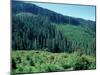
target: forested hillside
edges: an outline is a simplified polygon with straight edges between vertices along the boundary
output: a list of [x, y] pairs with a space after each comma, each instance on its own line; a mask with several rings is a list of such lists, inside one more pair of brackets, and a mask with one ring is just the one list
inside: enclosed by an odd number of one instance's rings
[[[45, 9], [34, 4], [28, 3], [29, 2], [16, 1], [12, 1], [12, 51], [13, 49], [12, 56], [12, 67], [14, 72], [17, 73], [37, 72], [48, 72], [66, 70], [78, 70], [91, 69], [95, 69], [96, 65], [96, 59], [95, 61], [96, 51], [96, 22], [79, 18], [75, 18], [70, 16], [66, 16], [47, 9]], [[27, 66], [31, 65], [30, 66], [30, 67]], [[45, 64], [46, 62], [46, 66]]]
[[26, 12], [31, 13], [37, 15], [42, 15], [47, 16], [50, 20], [51, 21], [55, 23], [59, 23], [63, 24], [61, 23], [65, 24], [65, 23], [69, 24], [70, 23], [72, 25], [78, 25], [87, 26], [93, 30], [95, 31], [95, 22], [94, 21], [86, 20], [80, 18], [76, 18], [69, 16], [65, 16], [61, 14], [55, 12], [47, 9], [45, 9], [34, 4], [24, 2], [18, 1], [13, 1], [12, 4], [12, 10], [13, 14], [17, 14], [21, 12]]
[[28, 50], [39, 49], [43, 49], [47, 48], [48, 51], [55, 52], [73, 52], [75, 50], [80, 49], [82, 53], [91, 54], [95, 54], [95, 22], [71, 17], [70, 20], [70, 24], [69, 22], [69, 18], [68, 16], [64, 16], [55, 12], [51, 11], [50, 10], [39, 7], [33, 4], [21, 2], [14, 1], [12, 5], [13, 17], [12, 15], [13, 20], [12, 29], [12, 47], [15, 51], [16, 49], [21, 50]]

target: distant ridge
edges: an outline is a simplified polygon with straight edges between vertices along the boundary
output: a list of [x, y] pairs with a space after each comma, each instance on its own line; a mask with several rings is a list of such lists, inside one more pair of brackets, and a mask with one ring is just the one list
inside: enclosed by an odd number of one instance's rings
[[31, 13], [37, 15], [37, 14], [40, 15], [44, 15], [48, 17], [53, 23], [59, 23], [63, 24], [61, 23], [66, 24], [77, 25], [86, 26], [90, 28], [94, 31], [95, 31], [96, 25], [95, 26], [96, 22], [89, 20], [85, 20], [81, 18], [77, 18], [68, 16], [65, 16], [61, 14], [55, 12], [41, 7], [31, 3], [26, 3], [23, 1], [12, 1], [12, 9], [13, 15], [16, 14], [20, 13], [21, 12], [26, 12]]

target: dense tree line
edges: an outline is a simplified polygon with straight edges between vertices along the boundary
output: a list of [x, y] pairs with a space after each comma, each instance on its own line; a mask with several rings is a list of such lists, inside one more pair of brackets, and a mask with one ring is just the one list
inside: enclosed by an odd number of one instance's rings
[[[60, 31], [56, 30], [55, 26], [49, 22], [48, 18], [45, 16], [35, 15], [28, 13], [22, 13], [18, 14], [14, 16], [13, 17], [12, 32], [12, 46], [14, 50], [19, 49], [17, 50], [21, 49], [24, 50], [28, 49], [26, 50], [37, 49], [42, 49], [49, 48], [47, 49], [53, 52], [60, 52], [60, 50], [65, 50], [67, 47], [66, 48], [67, 44], [66, 45], [67, 41], [64, 37], [62, 33]], [[56, 50], [58, 51], [53, 51]]]

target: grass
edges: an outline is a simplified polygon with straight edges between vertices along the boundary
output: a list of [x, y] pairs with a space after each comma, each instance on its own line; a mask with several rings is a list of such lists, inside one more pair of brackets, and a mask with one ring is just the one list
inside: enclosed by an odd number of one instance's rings
[[53, 53], [45, 51], [33, 51], [35, 50], [26, 51], [22, 50], [24, 51], [12, 51], [12, 73], [32, 73], [47, 72], [52, 72], [61, 71], [76, 70], [80, 70], [95, 69], [96, 67], [96, 62], [95, 57], [91, 56], [81, 55], [80, 56], [78, 52], [70, 53], [72, 54], [64, 53]]

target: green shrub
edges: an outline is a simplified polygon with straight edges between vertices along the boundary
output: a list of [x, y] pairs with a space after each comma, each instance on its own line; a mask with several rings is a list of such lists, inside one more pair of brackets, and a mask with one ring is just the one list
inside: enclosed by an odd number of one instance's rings
[[44, 63], [42, 64], [37, 68], [41, 67], [40, 68], [40, 72], [48, 72], [48, 64]]
[[31, 67], [31, 71], [29, 72], [34, 73], [40, 72], [40, 69], [39, 69], [35, 67]]
[[96, 69], [96, 62], [92, 62], [90, 66], [89, 65], [89, 69]]
[[62, 58], [60, 59], [55, 63], [57, 63], [63, 67], [65, 69], [66, 69], [70, 68], [70, 64], [69, 66], [67, 59]]
[[45, 65], [49, 68], [47, 68], [47, 72], [51, 72], [64, 70], [65, 69], [58, 64], [47, 64]]
[[22, 64], [18, 64], [17, 66], [16, 73], [23, 73], [24, 66]]
[[96, 58], [92, 56], [88, 56], [84, 55], [81, 57], [84, 58], [87, 62], [88, 60], [88, 69], [95, 69], [96, 67]]
[[74, 70], [84, 70], [89, 69], [89, 61], [86, 59], [82, 57], [76, 52], [74, 53], [68, 57], [67, 62], [68, 60], [68, 65], [72, 67], [73, 67]]
[[58, 64], [49, 64], [49, 72], [58, 71], [64, 70], [65, 69]]

